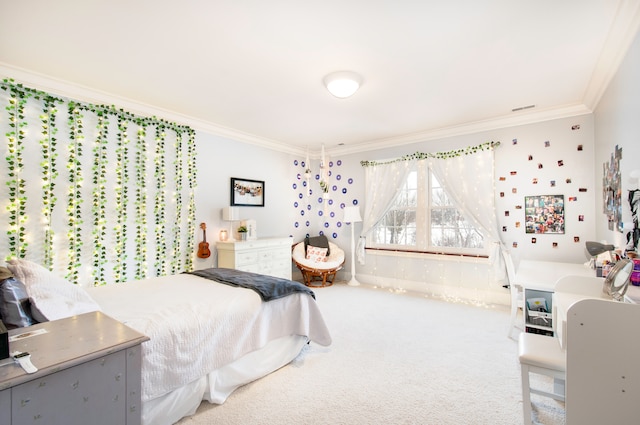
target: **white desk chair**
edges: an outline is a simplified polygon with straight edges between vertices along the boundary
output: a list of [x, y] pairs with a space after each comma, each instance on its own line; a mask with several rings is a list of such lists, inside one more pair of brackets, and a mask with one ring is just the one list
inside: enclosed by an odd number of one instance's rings
[[[508, 333], [508, 337], [512, 339], [514, 329], [523, 330], [523, 328], [517, 325], [518, 310], [522, 310], [524, 315], [524, 290], [523, 286], [517, 283], [515, 277], [515, 267], [511, 255], [508, 251], [504, 250], [503, 253], [503, 257], [505, 261], [507, 274], [509, 285], [511, 301], [511, 313], [510, 324]], [[523, 319], [522, 323], [524, 323]]]
[[524, 425], [532, 425], [532, 415], [531, 394], [535, 394], [552, 398], [559, 401], [565, 401], [564, 386], [562, 386], [562, 393], [546, 391], [538, 388], [531, 388], [530, 381], [530, 373], [538, 374], [553, 377], [555, 382], [559, 381], [564, 382], [566, 379], [566, 358], [565, 351], [561, 349], [558, 338], [523, 332], [519, 336], [519, 359], [521, 367], [523, 404]]

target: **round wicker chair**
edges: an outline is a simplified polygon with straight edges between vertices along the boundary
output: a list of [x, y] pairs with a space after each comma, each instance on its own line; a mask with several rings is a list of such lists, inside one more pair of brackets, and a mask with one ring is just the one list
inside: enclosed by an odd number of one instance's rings
[[300, 242], [293, 247], [292, 254], [292, 259], [302, 274], [305, 285], [311, 287], [321, 287], [332, 286], [337, 272], [343, 268], [345, 260], [345, 255], [343, 250], [339, 247], [331, 242], [329, 242], [330, 254], [324, 262], [317, 262], [306, 259], [304, 242]]

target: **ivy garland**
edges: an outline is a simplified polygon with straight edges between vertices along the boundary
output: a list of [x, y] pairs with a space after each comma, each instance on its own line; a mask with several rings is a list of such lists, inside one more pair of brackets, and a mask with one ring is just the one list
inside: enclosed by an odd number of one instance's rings
[[364, 160], [360, 164], [364, 167], [390, 164], [398, 162], [427, 159], [431, 158], [440, 159], [449, 159], [462, 156], [463, 155], [471, 155], [485, 150], [492, 149], [500, 145], [500, 142], [492, 142], [486, 142], [476, 146], [472, 146], [461, 149], [444, 152], [428, 153], [418, 152], [398, 158], [390, 160], [378, 162], [379, 161], [368, 161]]
[[83, 116], [78, 105], [74, 102], [68, 103], [69, 123], [69, 136], [67, 168], [69, 172], [69, 186], [67, 196], [67, 209], [66, 209], [68, 224], [67, 236], [69, 245], [68, 265], [66, 279], [78, 283], [79, 271], [82, 264], [82, 230], [83, 218], [81, 206], [83, 202], [82, 193], [82, 184], [84, 180], [82, 172], [81, 160], [83, 153], [83, 143], [84, 139], [82, 122]]
[[156, 275], [161, 276], [166, 274], [166, 270], [164, 269], [166, 256], [166, 249], [167, 245], [165, 235], [165, 210], [166, 206], [165, 197], [166, 186], [165, 177], [165, 147], [166, 135], [164, 127], [158, 126], [156, 129], [156, 134], [155, 138], [156, 144], [155, 156], [154, 160], [155, 166], [156, 192], [154, 205], [155, 223], [155, 239], [156, 243], [155, 258], [155, 263]]
[[[195, 131], [189, 128], [189, 141], [187, 147], [188, 150], [187, 155], [188, 160], [187, 169], [187, 174], [189, 189], [188, 220], [188, 229], [187, 246], [194, 246], [196, 221], [195, 216], [196, 212], [195, 205], [195, 195], [194, 190], [196, 186], [195, 176], [197, 175], [196, 170], [196, 163], [195, 158], [196, 154], [195, 143]], [[193, 266], [193, 256], [187, 256], [185, 259], [185, 264], [184, 266], [186, 270], [191, 270]]]
[[[182, 131], [176, 134], [175, 150], [174, 169], [176, 178], [175, 197], [175, 202], [178, 206], [182, 204], [183, 177], [183, 164], [181, 152], [182, 152]], [[178, 256], [175, 254], [181, 250], [181, 228], [180, 224], [182, 221], [182, 213], [181, 209], [176, 209], [176, 215], [172, 232], [176, 236], [171, 255], [171, 274], [176, 274], [179, 270], [180, 265]]]
[[54, 231], [52, 225], [52, 212], [54, 209], [57, 201], [57, 197], [55, 193], [55, 182], [58, 177], [58, 172], [56, 166], [56, 160], [58, 156], [56, 134], [58, 130], [55, 125], [57, 110], [56, 105], [60, 100], [48, 97], [44, 101], [43, 113], [40, 117], [42, 125], [42, 138], [40, 141], [43, 159], [41, 163], [43, 175], [42, 180], [43, 186], [42, 203], [43, 201], [42, 215], [45, 223], [44, 244], [43, 248], [44, 254], [44, 262], [43, 266], [50, 269], [53, 267], [53, 245]]
[[30, 94], [15, 86], [10, 91], [9, 104], [6, 108], [8, 114], [9, 132], [6, 133], [8, 153], [6, 158], [8, 169], [8, 197], [9, 227], [8, 231], [10, 256], [23, 257], [27, 249], [25, 224], [27, 220], [26, 214], [25, 182], [21, 175], [23, 164], [23, 155], [26, 123], [24, 113], [24, 108]]
[[94, 285], [102, 285], [106, 284], [105, 271], [105, 266], [107, 262], [105, 241], [106, 233], [106, 227], [105, 206], [107, 198], [106, 195], [106, 176], [108, 133], [108, 129], [109, 121], [106, 119], [104, 111], [97, 111], [98, 123], [97, 125], [98, 135], [95, 142], [93, 151], [94, 157], [94, 163], [92, 168], [93, 178], [92, 203], [93, 225], [93, 269]]
[[[134, 202], [136, 279], [146, 278], [148, 273], [147, 262], [147, 189], [147, 127], [156, 128], [155, 176], [156, 186], [154, 213], [156, 228], [156, 273], [179, 272], [181, 259], [185, 259], [183, 269], [191, 270], [193, 266], [193, 253], [187, 247], [193, 245], [195, 237], [195, 131], [187, 126], [177, 125], [155, 117], [142, 118], [111, 106], [86, 104], [58, 98], [44, 92], [24, 87], [10, 79], [4, 79], [0, 84], [0, 88], [10, 94], [6, 110], [8, 114], [7, 150], [8, 226], [9, 258], [24, 258], [27, 254], [27, 245], [26, 183], [22, 176], [27, 121], [25, 117], [25, 106], [31, 97], [42, 101], [40, 118], [41, 134], [39, 141], [42, 158], [40, 165], [42, 176], [42, 215], [44, 223], [44, 265], [52, 269], [55, 258], [52, 216], [59, 194], [55, 189], [59, 173], [55, 166], [58, 155], [56, 136], [57, 104], [66, 104], [68, 132], [66, 167], [68, 184], [65, 207], [68, 246], [66, 278], [77, 284], [83, 256], [83, 226], [85, 219], [83, 212], [83, 150], [86, 146], [84, 131], [84, 113], [94, 114], [97, 119], [97, 137], [93, 145], [93, 157], [91, 199], [93, 262], [92, 274], [95, 284], [106, 284], [108, 259], [107, 228], [113, 229], [115, 242], [113, 276], [116, 282], [131, 279], [127, 275], [128, 230], [127, 221], [129, 190], [134, 188], [131, 184], [129, 171], [130, 155], [128, 132], [132, 123], [137, 126], [135, 161], [135, 198]], [[176, 193], [176, 222], [169, 235], [166, 228], [167, 186], [165, 173], [166, 133], [169, 129], [176, 134], [175, 179], [173, 183]], [[110, 115], [117, 118], [117, 140], [115, 151], [115, 201], [107, 198], [108, 155]], [[182, 206], [185, 177], [189, 188], [186, 224], [188, 231], [186, 252], [182, 252], [181, 233], [184, 229]], [[115, 222], [109, 226], [106, 211], [114, 205]], [[167, 236], [172, 238], [171, 264], [167, 259]], [[182, 150], [186, 140], [187, 149], [187, 165], [185, 174]]]
[[128, 155], [129, 151], [128, 148], [129, 140], [127, 135], [128, 127], [128, 122], [118, 115], [118, 127], [116, 157], [116, 164], [115, 205], [117, 212], [116, 223], [114, 227], [115, 239], [115, 252], [116, 258], [120, 259], [114, 267], [114, 279], [117, 283], [121, 281], [127, 276], [127, 252], [125, 248], [127, 240], [127, 234], [126, 215], [128, 203], [128, 188], [129, 182], [128, 169], [127, 165], [129, 161]]
[[137, 183], [136, 190], [136, 244], [136, 254], [135, 256], [136, 264], [135, 279], [143, 279], [147, 277], [147, 264], [146, 245], [147, 235], [146, 231], [147, 227], [146, 208], [147, 195], [146, 190], [146, 139], [146, 127], [143, 123], [137, 131], [136, 172], [136, 179]]

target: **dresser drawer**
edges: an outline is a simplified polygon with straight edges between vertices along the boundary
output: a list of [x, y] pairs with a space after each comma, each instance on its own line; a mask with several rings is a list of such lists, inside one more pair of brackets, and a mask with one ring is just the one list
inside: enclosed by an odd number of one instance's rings
[[247, 251], [245, 252], [241, 251], [236, 253], [236, 268], [246, 265], [254, 264], [259, 262], [258, 251]]

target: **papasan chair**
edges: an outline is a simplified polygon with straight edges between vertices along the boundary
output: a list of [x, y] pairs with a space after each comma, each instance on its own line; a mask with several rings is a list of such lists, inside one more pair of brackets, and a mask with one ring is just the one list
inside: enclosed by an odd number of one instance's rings
[[[327, 240], [326, 236], [320, 236], [306, 239], [294, 245], [292, 252], [292, 258], [297, 267], [302, 273], [304, 284], [310, 287], [323, 287], [332, 286], [337, 272], [343, 268], [345, 260], [345, 255], [343, 250], [335, 244]], [[324, 250], [328, 251], [329, 255], [323, 255]], [[312, 249], [307, 251], [305, 245]]]

